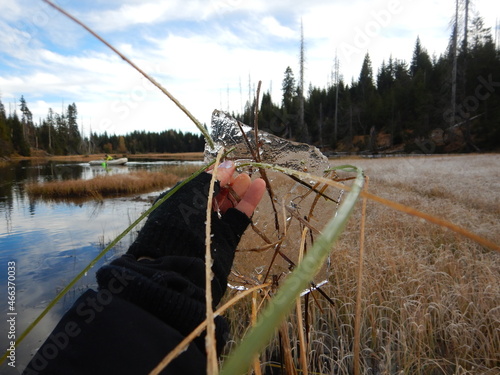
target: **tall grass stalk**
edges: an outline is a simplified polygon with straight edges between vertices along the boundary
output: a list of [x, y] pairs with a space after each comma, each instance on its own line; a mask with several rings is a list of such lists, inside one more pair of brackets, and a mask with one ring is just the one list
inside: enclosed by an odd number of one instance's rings
[[[252, 326], [256, 325], [258, 309], [257, 298], [257, 291], [252, 292], [252, 303], [251, 318], [251, 322]], [[255, 375], [261, 375], [261, 366], [259, 358], [260, 354], [261, 353], [257, 353], [254, 358], [253, 366], [253, 370]]]
[[212, 289], [211, 289], [213, 274], [212, 270], [211, 239], [211, 223], [213, 204], [212, 206], [214, 192], [215, 182], [217, 178], [217, 174], [220, 161], [223, 151], [222, 147], [217, 155], [214, 166], [210, 183], [208, 197], [206, 212], [205, 239], [205, 298], [206, 308], [207, 334], [205, 339], [207, 351], [207, 373], [214, 375], [218, 374], [218, 364], [216, 346], [215, 329], [214, 314], [212, 304]]
[[[360, 237], [358, 273], [357, 281], [356, 304], [355, 316], [354, 333], [354, 349], [353, 353], [354, 369], [354, 375], [360, 375], [360, 357], [361, 325], [361, 300], [362, 294], [363, 274], [364, 250], [366, 210], [367, 199], [365, 196], [362, 201], [362, 209], [360, 227]], [[366, 179], [364, 191], [368, 191], [368, 176]]]
[[[299, 296], [296, 300], [297, 324], [298, 333], [299, 337], [300, 349], [300, 362], [302, 373], [304, 375], [308, 375], [308, 354], [307, 341], [305, 337], [304, 330], [303, 320], [302, 315], [302, 308], [301, 299]], [[302, 262], [304, 254], [306, 239], [309, 230], [306, 226], [303, 231], [302, 234], [298, 259], [300, 264]]]

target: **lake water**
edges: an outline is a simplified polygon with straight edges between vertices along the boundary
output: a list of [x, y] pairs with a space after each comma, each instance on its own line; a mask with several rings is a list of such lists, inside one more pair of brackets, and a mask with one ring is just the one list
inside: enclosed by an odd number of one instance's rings
[[[84, 203], [33, 201], [25, 194], [25, 182], [59, 180], [77, 178], [87, 179], [106, 173], [125, 173], [137, 169], [163, 170], [172, 166], [179, 170], [179, 165], [191, 168], [201, 166], [201, 162], [131, 162], [124, 166], [104, 170], [101, 166], [93, 167], [83, 163], [55, 163], [35, 164], [31, 162], [22, 162], [0, 167], [0, 309], [2, 316], [0, 320], [0, 350], [2, 354], [8, 349], [10, 341], [7, 336], [10, 326], [6, 319], [10, 319], [7, 292], [8, 266], [15, 263], [15, 322], [15, 333], [17, 338], [63, 288], [112, 240], [121, 233], [150, 206], [149, 200], [160, 192], [149, 193], [136, 197], [106, 199], [102, 202], [88, 201]], [[0, 374], [16, 374], [20, 373], [63, 314], [84, 290], [96, 287], [95, 272], [100, 266], [125, 252], [135, 235], [137, 228], [108, 253], [50, 312], [16, 349], [16, 369], [7, 366], [8, 360], [0, 366]]]

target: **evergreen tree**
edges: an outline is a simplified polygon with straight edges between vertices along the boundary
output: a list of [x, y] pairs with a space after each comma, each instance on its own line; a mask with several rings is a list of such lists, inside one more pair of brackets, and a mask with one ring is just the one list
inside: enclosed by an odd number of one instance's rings
[[385, 61], [382, 61], [382, 64], [377, 75], [377, 86], [378, 92], [382, 95], [390, 91], [394, 84], [395, 79], [395, 75], [392, 57], [391, 55], [387, 64]]
[[353, 98], [357, 105], [353, 107], [358, 109], [359, 117], [359, 123], [361, 134], [365, 134], [372, 133], [379, 126], [378, 121], [378, 115], [380, 111], [380, 99], [374, 84], [373, 73], [371, 62], [368, 52], [365, 56], [358, 81], [352, 88], [353, 92]]
[[296, 92], [295, 87], [295, 80], [292, 69], [288, 66], [285, 71], [285, 75], [282, 86], [283, 96], [282, 103], [284, 108], [290, 113], [294, 110], [292, 108], [293, 106], [293, 100]]
[[471, 134], [478, 141], [469, 146], [474, 150], [476, 146], [483, 149], [498, 149], [500, 142], [500, 91], [496, 86], [500, 80], [500, 50], [496, 49], [489, 28], [485, 28], [481, 18], [475, 18], [472, 22], [471, 38], [472, 37], [467, 75], [466, 97], [457, 107], [457, 115], [461, 120], [470, 118]]
[[0, 156], [7, 156], [11, 154], [13, 150], [11, 139], [11, 132], [7, 123], [7, 119], [5, 111], [5, 108], [3, 104], [0, 99]]
[[413, 103], [411, 116], [413, 123], [410, 127], [414, 128], [419, 136], [424, 136], [428, 134], [431, 129], [430, 119], [432, 96], [428, 86], [428, 80], [432, 73], [432, 64], [429, 56], [426, 50], [421, 46], [420, 39], [417, 37], [414, 51], [412, 61], [410, 65], [410, 74], [412, 77], [411, 94], [410, 101]]
[[30, 156], [30, 148], [28, 143], [25, 138], [23, 130], [23, 125], [15, 111], [14, 114], [7, 119], [7, 123], [12, 133], [12, 141], [14, 149], [22, 156]]
[[266, 131], [279, 136], [283, 136], [285, 130], [285, 126], [281, 114], [281, 109], [276, 105], [272, 101], [270, 91], [263, 94], [260, 107], [259, 116], [259, 128]]
[[283, 96], [282, 98], [283, 120], [287, 129], [286, 133], [288, 137], [292, 138], [295, 134], [295, 125], [297, 112], [295, 108], [296, 100], [296, 91], [295, 80], [292, 69], [288, 66], [285, 71], [285, 75], [282, 86]]
[[66, 122], [67, 142], [67, 148], [68, 152], [73, 154], [79, 151], [82, 140], [81, 134], [80, 134], [77, 121], [77, 108], [75, 103], [68, 106], [65, 118]]
[[23, 96], [21, 96], [20, 101], [20, 110], [22, 114], [21, 116], [22, 132], [24, 138], [28, 145], [34, 147], [36, 144], [35, 132], [32, 114], [28, 107], [26, 102]]
[[425, 48], [422, 47], [419, 37], [417, 37], [413, 54], [412, 60], [410, 66], [410, 73], [412, 77], [416, 77], [419, 72], [423, 74], [424, 78], [428, 74], [430, 74], [432, 70], [432, 63], [430, 57], [427, 52]]
[[368, 53], [367, 53], [364, 58], [361, 70], [358, 81], [358, 86], [360, 98], [365, 99], [369, 97], [373, 92], [375, 88], [374, 84], [373, 75], [373, 71], [370, 57]]
[[483, 17], [477, 16], [472, 20], [471, 25], [469, 32], [472, 39], [471, 47], [473, 51], [485, 45], [493, 44], [491, 32], [491, 28], [485, 27]]

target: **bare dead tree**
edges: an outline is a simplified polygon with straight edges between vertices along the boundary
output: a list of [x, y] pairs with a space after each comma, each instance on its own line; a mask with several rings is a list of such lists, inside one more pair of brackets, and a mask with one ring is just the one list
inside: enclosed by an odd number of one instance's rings
[[305, 124], [304, 113], [304, 75], [305, 53], [304, 40], [303, 23], [301, 18], [301, 32], [300, 55], [300, 66], [299, 89], [299, 128], [301, 132], [301, 137], [304, 142], [309, 142], [309, 137], [307, 125]]

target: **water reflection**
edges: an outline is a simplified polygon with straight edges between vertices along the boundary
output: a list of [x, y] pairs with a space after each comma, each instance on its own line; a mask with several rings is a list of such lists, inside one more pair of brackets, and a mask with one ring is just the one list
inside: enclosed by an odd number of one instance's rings
[[[107, 199], [102, 202], [88, 202], [80, 204], [39, 201], [31, 201], [23, 189], [26, 182], [64, 180], [74, 178], [91, 178], [101, 174], [112, 173], [124, 173], [138, 169], [159, 170], [168, 165], [179, 166], [179, 163], [161, 162], [132, 163], [123, 167], [113, 167], [105, 170], [101, 167], [92, 167], [87, 164], [62, 164], [58, 163], [32, 164], [28, 162], [19, 163], [0, 167], [0, 260], [0, 275], [5, 286], [7, 263], [14, 261], [17, 269], [16, 284], [17, 333], [20, 334], [38, 315], [65, 285], [81, 271], [102, 249], [106, 245], [138, 218], [149, 206], [148, 201], [126, 198]], [[95, 271], [99, 266], [126, 251], [137, 231], [133, 231], [104, 257], [86, 277], [82, 278], [74, 288], [21, 344], [17, 352], [17, 370], [21, 370], [57, 322], [63, 313], [83, 291], [90, 287], [95, 287]], [[0, 308], [2, 316], [6, 317], [7, 309], [6, 287], [2, 289], [0, 297], [3, 302]], [[5, 362], [0, 369], [0, 374], [20, 373], [6, 367]], [[0, 332], [7, 332], [6, 319], [1, 319]], [[6, 340], [0, 340], [0, 351], [4, 352], [8, 348]], [[155, 196], [159, 192], [146, 194]]]

